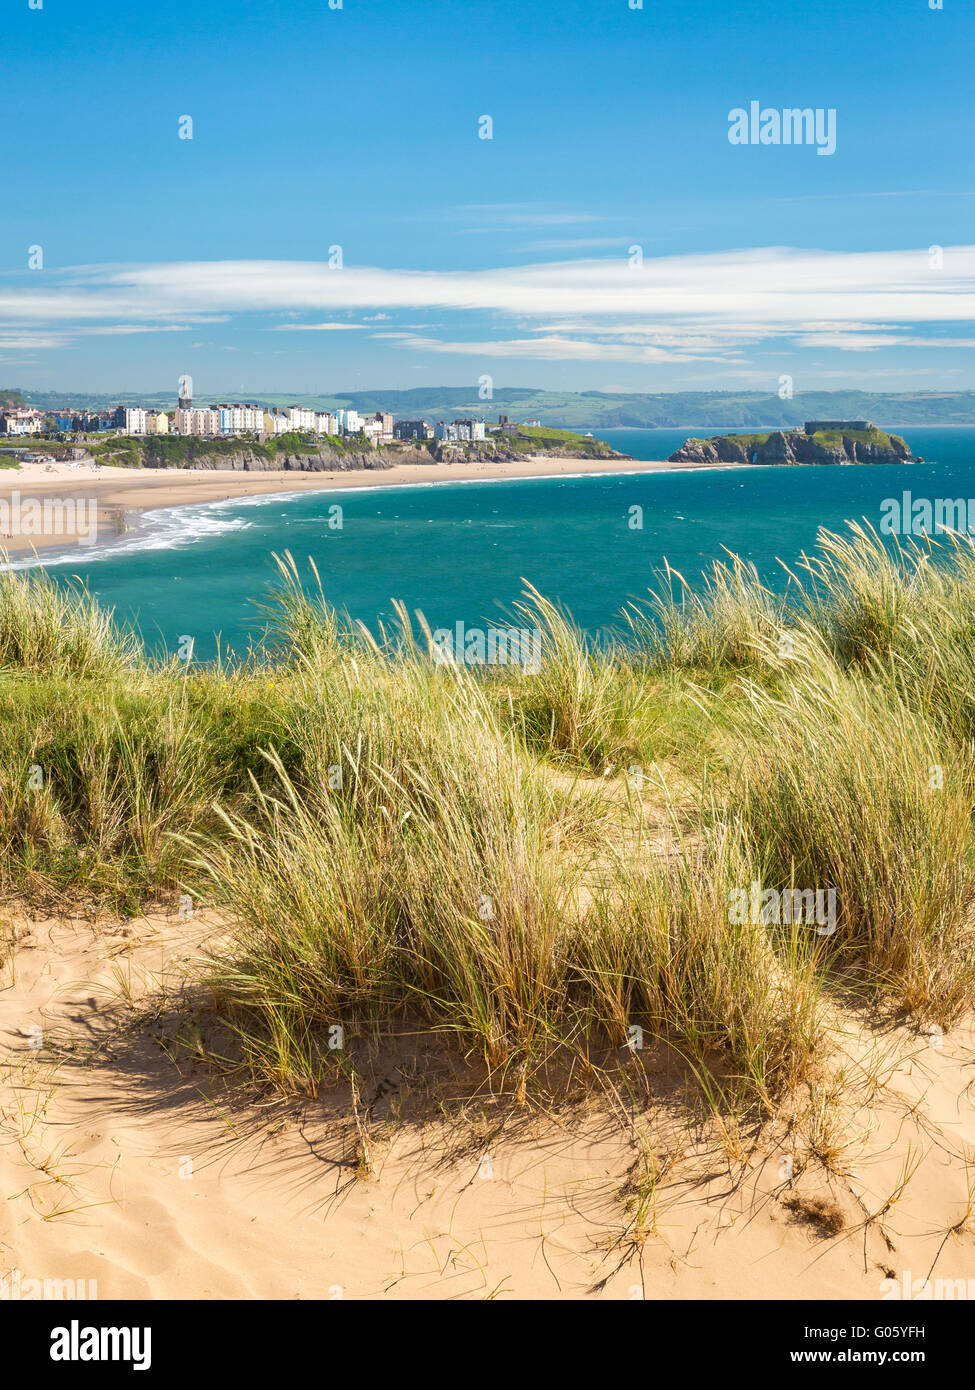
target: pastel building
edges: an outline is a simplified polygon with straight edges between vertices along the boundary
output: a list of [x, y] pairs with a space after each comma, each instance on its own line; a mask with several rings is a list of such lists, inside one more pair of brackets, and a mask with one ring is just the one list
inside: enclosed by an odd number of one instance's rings
[[234, 403], [232, 404], [221, 404], [215, 408], [219, 411], [219, 433], [223, 435], [235, 435], [247, 433], [264, 433], [264, 409], [251, 403]]
[[0, 412], [0, 433], [10, 436], [27, 436], [41, 433], [43, 429], [43, 414], [39, 411], [29, 408], [20, 408]]
[[72, 415], [70, 428], [74, 431], [87, 433], [100, 431], [109, 429], [113, 427], [113, 415], [102, 412], [87, 412], [83, 411]]
[[215, 409], [194, 407], [186, 408], [180, 407], [175, 411], [175, 433], [184, 436], [214, 437], [220, 434], [220, 409]]

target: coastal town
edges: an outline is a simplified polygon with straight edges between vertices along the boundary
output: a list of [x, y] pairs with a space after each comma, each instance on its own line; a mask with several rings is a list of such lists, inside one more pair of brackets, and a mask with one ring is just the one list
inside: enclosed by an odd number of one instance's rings
[[464, 443], [483, 441], [491, 434], [503, 434], [518, 429], [503, 415], [490, 427], [483, 420], [470, 417], [430, 422], [424, 419], [395, 419], [391, 412], [380, 410], [369, 416], [351, 408], [320, 410], [302, 404], [280, 407], [251, 402], [228, 402], [204, 405], [194, 404], [189, 387], [184, 387], [173, 410], [126, 404], [107, 411], [73, 410], [44, 411], [25, 405], [0, 409], [0, 435], [8, 439], [19, 438], [116, 434], [135, 437], [174, 436], [208, 439], [248, 438], [263, 442], [288, 433], [329, 439], [353, 439], [376, 448], [390, 442], [435, 440]]

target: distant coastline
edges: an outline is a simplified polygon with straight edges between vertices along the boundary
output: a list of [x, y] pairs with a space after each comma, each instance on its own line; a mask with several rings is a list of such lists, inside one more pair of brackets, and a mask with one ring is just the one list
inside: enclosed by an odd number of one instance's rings
[[[655, 392], [560, 391], [529, 387], [495, 385], [489, 404], [491, 414], [504, 413], [514, 420], [538, 418], [551, 427], [600, 433], [617, 429], [684, 429], [718, 433], [794, 428], [809, 418], [868, 418], [889, 429], [948, 426], [975, 427], [975, 391], [906, 391], [812, 390], [783, 396], [777, 391], [703, 391]], [[336, 391], [316, 393], [256, 392], [259, 398], [278, 408], [303, 402], [319, 410], [373, 412], [380, 406], [399, 420], [428, 416], [484, 415], [487, 407], [474, 386], [433, 386], [394, 390]], [[98, 409], [139, 401], [150, 407], [163, 408], [172, 403], [168, 392], [134, 393], [57, 392], [10, 388], [0, 390], [0, 403], [19, 401], [53, 413], [71, 407]], [[220, 398], [212, 395], [199, 398], [213, 404]]]

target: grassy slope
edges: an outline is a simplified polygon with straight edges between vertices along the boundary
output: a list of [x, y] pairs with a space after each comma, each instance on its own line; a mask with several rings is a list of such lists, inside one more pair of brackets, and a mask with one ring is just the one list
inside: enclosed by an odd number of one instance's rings
[[284, 453], [315, 452], [324, 445], [342, 454], [351, 447], [363, 447], [329, 437], [321, 439], [296, 433], [277, 436], [263, 445], [252, 439], [227, 439], [203, 440], [192, 438], [159, 436], [148, 439], [120, 436], [94, 442], [87, 446], [92, 454], [101, 461], [123, 466], [176, 467], [191, 467], [199, 460], [232, 456], [246, 451], [273, 463], [276, 457]]
[[[339, 454], [368, 452], [372, 447], [362, 439], [287, 433], [262, 444], [250, 438], [205, 440], [172, 436], [158, 436], [147, 439], [113, 435], [104, 439], [95, 439], [83, 446], [99, 461], [116, 466], [137, 467], [191, 467], [202, 460], [212, 460], [248, 452], [272, 464], [283, 454], [317, 453], [323, 447]], [[570, 431], [521, 427], [517, 437], [504, 439], [504, 447], [527, 453], [538, 451], [558, 451], [570, 456], [574, 454], [612, 454], [609, 446]], [[397, 453], [416, 447], [409, 443], [384, 445], [383, 452], [393, 462]], [[52, 453], [65, 445], [44, 442], [29, 447]], [[480, 443], [470, 448], [481, 449]]]
[[[860, 532], [824, 539], [790, 605], [767, 592], [744, 563], [717, 566], [697, 596], [667, 575], [645, 605], [629, 608], [630, 639], [613, 653], [595, 653], [560, 611], [530, 592], [520, 617], [545, 639], [540, 672], [438, 666], [406, 624], [381, 650], [362, 633], [344, 631], [317, 591], [285, 563], [263, 653], [235, 670], [153, 665], [80, 591], [59, 589], [36, 572], [0, 580], [0, 859], [6, 890], [51, 905], [102, 900], [126, 908], [180, 891], [224, 905], [236, 927], [210, 963], [210, 987], [236, 1038], [240, 1065], [286, 1089], [318, 1087], [337, 1065], [325, 1041], [330, 1024], [413, 1018], [451, 1034], [520, 1087], [565, 1049], [589, 1067], [602, 1048], [620, 1048], [634, 1024], [670, 1041], [699, 1071], [761, 1104], [809, 1075], [822, 1049], [829, 997], [841, 992], [946, 1024], [975, 1002], [971, 851], [975, 553], [968, 544], [890, 556], [873, 536]], [[836, 890], [837, 932], [731, 920], [728, 893], [757, 881], [770, 888]]]
[[613, 452], [611, 446], [600, 440], [592, 439], [573, 431], [556, 429], [548, 426], [537, 427], [521, 425], [518, 430], [518, 435], [510, 440], [512, 447], [524, 452], [543, 451], [556, 452], [569, 456], [576, 454], [604, 454], [608, 456]]
[[[892, 447], [891, 440], [900, 438], [878, 428], [867, 430], [846, 429], [842, 430], [823, 430], [814, 432], [810, 437], [816, 443], [823, 447], [832, 448], [841, 447], [845, 438], [857, 443], [870, 444], [888, 449]], [[731, 437], [745, 446], [764, 444], [770, 436], [770, 432], [748, 434], [735, 432]], [[687, 443], [705, 442], [704, 438], [688, 439]]]

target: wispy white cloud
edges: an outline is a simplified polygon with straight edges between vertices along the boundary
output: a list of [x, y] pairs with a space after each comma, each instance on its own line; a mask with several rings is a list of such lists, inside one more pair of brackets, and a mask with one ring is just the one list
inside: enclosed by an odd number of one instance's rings
[[365, 324], [358, 324], [334, 322], [322, 322], [324, 323], [312, 324], [289, 323], [274, 326], [270, 331], [282, 332], [295, 331], [336, 331], [361, 330], [365, 328]]
[[[791, 339], [796, 347], [845, 348], [861, 352], [896, 346], [929, 348], [971, 347], [971, 338], [950, 336], [952, 326], [975, 325], [975, 246], [944, 247], [939, 267], [933, 266], [927, 249], [847, 253], [768, 248], [710, 254], [646, 257], [637, 269], [626, 254], [479, 270], [423, 271], [351, 266], [335, 270], [325, 262], [233, 261], [91, 266], [0, 282], [0, 319], [18, 346], [51, 346], [82, 333], [182, 331], [187, 324], [243, 314], [354, 314], [374, 320], [406, 310], [455, 315], [438, 339], [411, 334], [407, 342], [424, 352], [643, 362], [732, 358], [748, 346]], [[277, 331], [342, 331], [365, 326], [329, 319], [276, 325]], [[511, 335], [514, 323], [525, 337]]]
[[112, 324], [102, 325], [60, 326], [53, 330], [38, 330], [26, 329], [16, 324], [0, 324], [0, 348], [52, 349], [65, 347], [78, 338], [102, 336], [118, 336], [164, 332], [186, 332], [197, 325], [183, 324]]
[[832, 348], [849, 351], [870, 351], [887, 347], [940, 348], [953, 350], [975, 348], [975, 338], [944, 336], [918, 336], [902, 333], [868, 333], [836, 331], [803, 333], [795, 339], [799, 347]]
[[610, 361], [644, 363], [704, 361], [724, 361], [726, 357], [667, 351], [659, 347], [572, 339], [556, 336], [522, 339], [475, 341], [438, 340], [407, 334], [390, 333], [374, 336], [396, 340], [397, 346], [417, 351], [477, 356], [484, 358], [516, 358], [542, 360]]

